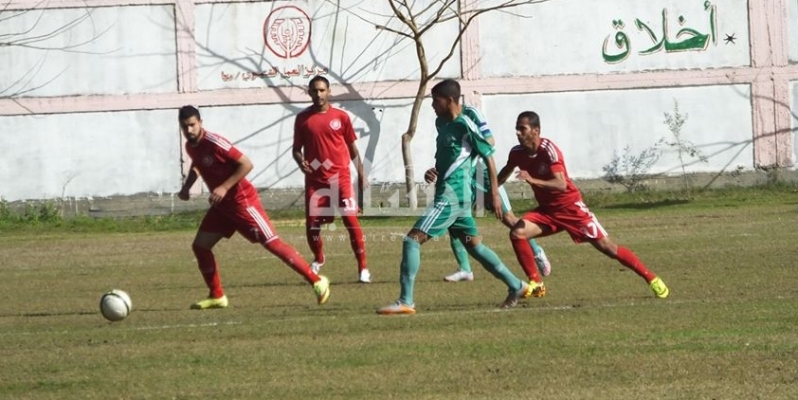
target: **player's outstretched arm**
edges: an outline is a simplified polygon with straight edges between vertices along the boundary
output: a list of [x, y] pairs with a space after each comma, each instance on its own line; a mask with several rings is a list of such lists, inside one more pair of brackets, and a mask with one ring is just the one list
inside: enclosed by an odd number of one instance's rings
[[497, 180], [499, 185], [503, 185], [507, 180], [512, 173], [515, 168], [515, 167], [508, 164], [509, 165], [506, 165], [501, 169], [497, 175]]
[[565, 176], [563, 172], [554, 172], [553, 174], [554, 178], [549, 180], [542, 180], [531, 177], [527, 171], [523, 170], [520, 170], [516, 175], [518, 179], [522, 180], [532, 185], [541, 187], [546, 189], [560, 191], [566, 191], [568, 186]]

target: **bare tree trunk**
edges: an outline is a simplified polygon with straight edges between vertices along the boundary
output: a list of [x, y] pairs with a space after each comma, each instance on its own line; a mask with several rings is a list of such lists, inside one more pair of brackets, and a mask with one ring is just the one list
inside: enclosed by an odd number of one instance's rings
[[414, 181], [414, 168], [412, 150], [412, 140], [416, 132], [420, 110], [426, 90], [427, 83], [427, 79], [421, 79], [416, 96], [412, 108], [410, 121], [407, 132], [402, 135], [402, 148], [403, 160], [405, 167], [405, 180], [407, 195], [409, 203], [409, 207], [413, 210], [417, 209], [418, 205], [417, 191], [417, 187]]
[[410, 210], [416, 210], [418, 206], [417, 187], [414, 181], [414, 168], [411, 144], [416, 132], [421, 106], [426, 92], [426, 88], [430, 78], [424, 45], [420, 36], [415, 38], [415, 45], [420, 68], [420, 77], [418, 89], [416, 94], [411, 112], [411, 116], [407, 131], [402, 136], [402, 146], [403, 160], [405, 167], [405, 179], [406, 189]]

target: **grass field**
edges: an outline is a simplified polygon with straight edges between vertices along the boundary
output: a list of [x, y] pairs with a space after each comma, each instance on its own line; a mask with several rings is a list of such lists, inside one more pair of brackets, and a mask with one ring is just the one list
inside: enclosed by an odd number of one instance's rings
[[[419, 399], [798, 399], [798, 194], [795, 187], [732, 189], [696, 195], [590, 196], [587, 202], [614, 239], [634, 250], [671, 288], [671, 297], [658, 301], [641, 279], [586, 245], [574, 246], [565, 234], [540, 240], [554, 264], [546, 298], [525, 300], [514, 310], [496, 310], [505, 295], [502, 285], [477, 266], [475, 282], [446, 285], [441, 278], [456, 268], [446, 241], [430, 242], [422, 247], [422, 266], [416, 287], [417, 316], [379, 317], [374, 310], [397, 299], [401, 236], [414, 222], [410, 219], [363, 219], [374, 284], [356, 285], [356, 267], [342, 229], [330, 232], [326, 246], [328, 261], [323, 270], [333, 283], [329, 304], [317, 307], [311, 288], [264, 250], [237, 236], [218, 245], [216, 252], [231, 307], [223, 310], [191, 311], [187, 306], [207, 294], [190, 249], [195, 218], [123, 221], [69, 221], [29, 226], [0, 223], [0, 290], [3, 300], [0, 312], [0, 399]], [[123, 322], [107, 323], [98, 312], [99, 295], [110, 288], [126, 289], [133, 299], [134, 312]], [[521, 277], [503, 226], [483, 217], [478, 221], [487, 244]], [[302, 228], [294, 218], [274, 216], [279, 234], [308, 256]]]

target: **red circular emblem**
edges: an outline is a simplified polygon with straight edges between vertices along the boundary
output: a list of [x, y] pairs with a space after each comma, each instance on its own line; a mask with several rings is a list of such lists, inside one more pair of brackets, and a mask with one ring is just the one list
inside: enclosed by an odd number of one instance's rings
[[263, 33], [264, 41], [266, 46], [272, 53], [281, 58], [292, 58], [297, 57], [305, 52], [310, 43], [311, 33], [311, 21], [307, 14], [301, 9], [295, 6], [284, 6], [276, 8], [272, 11], [264, 22]]

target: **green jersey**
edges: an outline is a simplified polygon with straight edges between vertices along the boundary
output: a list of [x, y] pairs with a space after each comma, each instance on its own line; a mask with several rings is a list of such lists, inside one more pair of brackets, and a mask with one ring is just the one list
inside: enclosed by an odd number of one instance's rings
[[[492, 132], [487, 125], [486, 119], [482, 113], [474, 107], [464, 105], [462, 114], [475, 123], [479, 130], [479, 134], [486, 139], [492, 138], [493, 136]], [[475, 171], [473, 184], [473, 188], [487, 193], [490, 186], [490, 179], [487, 168], [482, 159], [477, 157], [474, 161]]]
[[438, 134], [436, 141], [436, 160], [435, 167], [438, 173], [435, 196], [445, 196], [453, 203], [472, 202], [472, 184], [474, 177], [474, 170], [475, 158], [489, 157], [494, 153], [494, 149], [480, 133], [479, 128], [466, 114], [462, 113], [452, 121], [446, 121], [440, 118], [436, 119], [436, 127]]
[[475, 123], [479, 130], [480, 135], [487, 139], [493, 137], [492, 132], [487, 125], [486, 119], [482, 113], [474, 107], [468, 106], [463, 106], [462, 113], [463, 115], [471, 120]]

